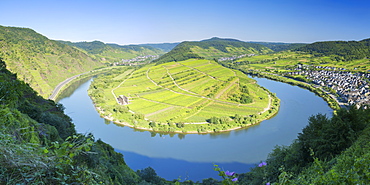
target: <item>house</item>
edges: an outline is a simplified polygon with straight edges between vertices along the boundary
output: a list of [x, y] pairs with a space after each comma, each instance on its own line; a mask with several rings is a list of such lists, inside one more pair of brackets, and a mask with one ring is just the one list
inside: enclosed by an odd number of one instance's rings
[[120, 105], [128, 105], [129, 103], [129, 98], [123, 95], [119, 95], [119, 98], [118, 96], [117, 100]]

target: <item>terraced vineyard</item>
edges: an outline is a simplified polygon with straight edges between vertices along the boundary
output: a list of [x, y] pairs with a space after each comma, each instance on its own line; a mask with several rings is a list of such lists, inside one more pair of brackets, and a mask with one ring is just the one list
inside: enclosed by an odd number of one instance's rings
[[[224, 67], [213, 61], [207, 60], [198, 60], [192, 59], [187, 61], [165, 63], [158, 65], [148, 65], [135, 71], [129, 70], [113, 76], [114, 84], [112, 89], [105, 89], [105, 95], [109, 105], [118, 104], [113, 97], [125, 96], [129, 98], [128, 108], [131, 112], [139, 115], [143, 115], [145, 119], [159, 123], [175, 124], [180, 123], [184, 125], [197, 125], [212, 124], [212, 118], [223, 118], [230, 126], [237, 127], [242, 127], [241, 125], [233, 124], [233, 119], [240, 116], [244, 125], [253, 124], [259, 120], [271, 116], [273, 109], [277, 111], [278, 103], [277, 98], [266, 90], [257, 85], [255, 81], [249, 78], [241, 72]], [[128, 121], [126, 117], [125, 122], [132, 122], [133, 120]], [[107, 95], [109, 91], [111, 91], [111, 95]], [[122, 79], [124, 73], [126, 78]], [[109, 116], [117, 117], [112, 114]]]

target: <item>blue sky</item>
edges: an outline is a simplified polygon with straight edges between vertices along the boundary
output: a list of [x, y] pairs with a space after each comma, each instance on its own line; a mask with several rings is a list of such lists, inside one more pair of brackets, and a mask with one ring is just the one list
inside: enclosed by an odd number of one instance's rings
[[317, 41], [340, 40], [361, 40], [370, 37], [370, 1], [366, 0], [232, 0], [221, 1], [217, 0], [31, 0], [0, 0], [0, 25], [5, 26], [27, 27], [33, 29], [51, 39], [74, 41], [88, 41], [99, 40], [107, 43], [130, 44], [193, 41], [207, 39], [212, 37], [233, 38], [245, 41], [298, 42], [312, 43]]

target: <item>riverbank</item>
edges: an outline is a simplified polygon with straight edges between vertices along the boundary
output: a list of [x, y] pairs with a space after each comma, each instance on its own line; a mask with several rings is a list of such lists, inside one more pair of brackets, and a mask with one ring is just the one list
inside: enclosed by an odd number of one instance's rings
[[76, 75], [65, 80], [57, 85], [54, 89], [51, 95], [50, 95], [48, 99], [53, 100], [57, 102], [59, 101], [59, 96], [65, 92], [74, 82], [84, 79], [93, 77], [93, 76], [101, 74], [113, 68], [118, 68], [115, 66], [113, 67], [107, 67], [99, 69], [94, 70], [80, 74]]
[[[236, 130], [243, 129], [253, 126], [260, 123], [265, 120], [262, 120], [258, 122], [253, 124], [251, 123], [244, 126], [239, 126], [232, 128], [231, 128], [224, 130], [220, 130], [216, 132], [214, 131], [205, 131], [201, 132], [197, 131], [183, 131], [178, 130], [165, 132], [166, 133], [188, 134], [202, 134], [219, 133], [232, 131]], [[147, 131], [157, 132], [158, 131], [152, 128], [142, 127], [133, 125], [126, 122], [119, 121], [110, 116], [101, 116], [104, 114], [104, 110], [103, 112], [100, 107], [95, 107], [101, 117], [118, 125], [125, 126], [136, 129], [140, 130]], [[266, 120], [271, 118], [277, 114], [278, 112], [278, 110], [275, 114], [271, 115], [272, 116], [266, 119]], [[196, 123], [186, 123], [189, 124], [196, 124], [200, 125], [202, 124]], [[211, 124], [209, 123], [204, 123], [204, 125]]]
[[[148, 127], [142, 126], [145, 124], [138, 124], [137, 120], [132, 121], [132, 123], [115, 118], [116, 116], [113, 115], [113, 113], [108, 112], [103, 108], [99, 106], [94, 102], [92, 97], [90, 96], [93, 102], [95, 108], [101, 117], [118, 125], [130, 127], [135, 129], [156, 132], [168, 133], [189, 134], [203, 134], [218, 133], [227, 132], [235, 130], [244, 129], [258, 124], [265, 120], [269, 119], [273, 117], [278, 113], [280, 104], [280, 100], [273, 94], [265, 89], [265, 91], [269, 93], [269, 101], [268, 106], [262, 111], [256, 114], [253, 120], [248, 123], [240, 123], [218, 124], [213, 124], [208, 122], [194, 123], [184, 123], [180, 128], [179, 124], [160, 123], [156, 123], [145, 118], [143, 118], [147, 123]], [[130, 113], [134, 118], [135, 112], [128, 110], [127, 113]], [[160, 128], [167, 128], [165, 130]], [[131, 124], [135, 122], [137, 124]]]
[[272, 80], [281, 82], [300, 87], [308, 90], [314, 93], [325, 100], [331, 109], [336, 110], [340, 109], [340, 105], [342, 105], [335, 97], [335, 96], [325, 91], [319, 87], [315, 87], [308, 83], [299, 81], [289, 78], [274, 74], [264, 72], [252, 71], [246, 71], [240, 70], [243, 72], [250, 75], [260, 77], [266, 78]]

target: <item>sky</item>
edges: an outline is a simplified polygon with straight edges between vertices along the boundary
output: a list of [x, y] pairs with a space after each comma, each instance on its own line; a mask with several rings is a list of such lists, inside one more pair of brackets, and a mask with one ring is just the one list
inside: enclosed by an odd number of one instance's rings
[[107, 43], [116, 43], [122, 45], [152, 43], [169, 43], [187, 41], [197, 41], [214, 37], [238, 39], [244, 41], [253, 41], [299, 43], [311, 43], [319, 41], [344, 40], [359, 40], [370, 38], [370, 0], [364, 0], [221, 0], [79, 0], [0, 0], [0, 25], [30, 28], [50, 39], [76, 42], [97, 40]]

